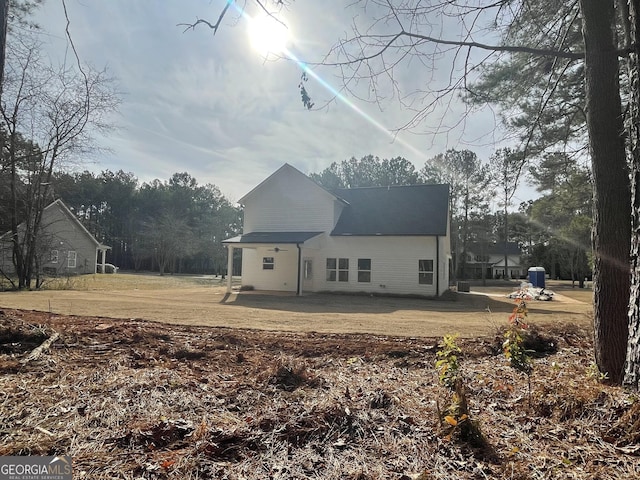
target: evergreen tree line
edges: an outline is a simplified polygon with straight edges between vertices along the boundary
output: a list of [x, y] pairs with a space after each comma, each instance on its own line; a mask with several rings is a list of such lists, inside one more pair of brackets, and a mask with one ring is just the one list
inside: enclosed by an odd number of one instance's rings
[[[452, 279], [467, 279], [473, 276], [466, 263], [467, 253], [515, 241], [523, 251], [522, 266], [542, 266], [554, 278], [580, 280], [591, 275], [590, 235], [592, 223], [591, 176], [588, 168], [561, 154], [549, 155], [518, 178], [508, 176], [519, 166], [519, 155], [507, 149], [498, 151], [484, 163], [472, 151], [451, 149], [430, 159], [419, 170], [409, 161], [401, 157], [382, 159], [372, 155], [335, 162], [321, 172], [309, 174], [311, 178], [329, 190], [340, 188], [445, 183], [450, 185], [451, 246], [453, 259]], [[141, 184], [132, 172], [106, 170], [98, 174], [87, 171], [76, 173], [57, 172], [52, 176], [51, 186], [55, 198], [61, 198], [100, 242], [111, 247], [107, 260], [123, 270], [157, 271], [161, 273], [226, 273], [226, 251], [221, 242], [242, 231], [242, 211], [223, 196], [216, 185], [200, 185], [189, 173], [174, 173], [168, 181], [155, 180]], [[536, 187], [541, 197], [516, 205], [512, 192], [524, 181]], [[0, 216], [2, 231], [8, 231], [8, 218]]]
[[[508, 149], [497, 150], [489, 159], [483, 161], [472, 151], [451, 149], [429, 159], [419, 171], [410, 161], [403, 158], [381, 159], [372, 155], [335, 162], [321, 172], [309, 174], [311, 178], [328, 189], [379, 186], [446, 183], [450, 185], [451, 246], [453, 259], [452, 278], [467, 279], [472, 275], [466, 264], [467, 252], [485, 248], [490, 245], [500, 246], [508, 242], [517, 242], [523, 253], [522, 266], [542, 266], [554, 278], [581, 280], [591, 275], [592, 183], [590, 169], [565, 154], [555, 153], [544, 156], [540, 162], [522, 172], [522, 154]], [[524, 182], [534, 187], [539, 194], [539, 198], [516, 204], [515, 191]]]

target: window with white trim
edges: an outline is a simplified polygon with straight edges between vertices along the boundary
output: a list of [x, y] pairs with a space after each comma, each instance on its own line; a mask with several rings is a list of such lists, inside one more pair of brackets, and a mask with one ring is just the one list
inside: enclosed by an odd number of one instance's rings
[[335, 258], [327, 258], [326, 261], [326, 281], [331, 282], [335, 282], [337, 279], [337, 259]]
[[349, 282], [349, 258], [338, 258], [338, 282]]
[[339, 281], [340, 282], [349, 282], [349, 258], [326, 258], [326, 281], [331, 282]]
[[358, 259], [358, 283], [371, 283], [371, 259]]
[[263, 257], [263, 270], [274, 270], [275, 263], [274, 258], [275, 257]]
[[67, 264], [68, 268], [76, 268], [77, 259], [77, 255], [76, 251], [68, 251], [67, 260]]
[[50, 258], [50, 263], [52, 263], [57, 264], [59, 260], [59, 251], [56, 249], [52, 250], [51, 249]]
[[418, 274], [419, 284], [433, 285], [433, 277], [434, 273], [433, 264], [433, 260], [424, 259], [418, 261], [419, 265], [419, 269]]

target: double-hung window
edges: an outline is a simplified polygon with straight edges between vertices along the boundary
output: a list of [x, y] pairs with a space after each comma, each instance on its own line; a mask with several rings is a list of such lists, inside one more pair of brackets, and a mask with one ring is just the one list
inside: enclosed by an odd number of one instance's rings
[[52, 250], [51, 249], [50, 258], [50, 263], [57, 264], [59, 260], [59, 251], [56, 249]]
[[337, 259], [335, 258], [327, 258], [326, 261], [326, 281], [331, 282], [335, 282], [337, 279]]
[[338, 282], [349, 282], [349, 258], [338, 258]]
[[419, 284], [433, 285], [433, 260], [428, 260], [418, 260], [418, 274]]
[[77, 255], [76, 251], [68, 251], [67, 260], [67, 267], [70, 268], [76, 268], [77, 259]]
[[358, 259], [358, 283], [371, 283], [371, 259]]

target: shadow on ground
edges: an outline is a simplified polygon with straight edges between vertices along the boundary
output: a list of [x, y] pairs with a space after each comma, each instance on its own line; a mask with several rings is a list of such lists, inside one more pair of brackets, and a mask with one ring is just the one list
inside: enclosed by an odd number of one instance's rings
[[506, 299], [502, 299], [481, 295], [464, 295], [453, 293], [446, 299], [440, 299], [362, 295], [334, 294], [306, 294], [302, 296], [289, 295], [285, 296], [279, 293], [259, 292], [241, 292], [236, 295], [225, 296], [221, 302], [231, 306], [239, 306], [247, 308], [281, 310], [289, 312], [312, 313], [391, 313], [404, 310], [409, 310], [431, 312], [437, 311], [446, 312], [475, 312], [491, 310], [493, 312], [510, 312], [514, 306]]

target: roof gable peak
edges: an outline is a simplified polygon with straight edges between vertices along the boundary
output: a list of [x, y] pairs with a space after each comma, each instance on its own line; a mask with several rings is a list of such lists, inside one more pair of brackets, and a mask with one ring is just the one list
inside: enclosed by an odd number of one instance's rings
[[285, 163], [250, 191], [238, 200], [238, 204], [244, 204], [248, 198], [249, 198], [262, 188], [270, 183], [276, 177], [289, 173], [299, 177], [303, 181], [307, 182], [312, 185], [323, 191], [334, 199], [341, 200], [341, 199], [331, 192], [288, 163]]

